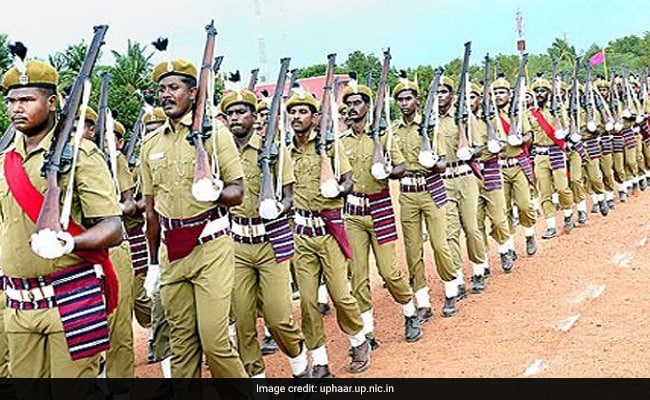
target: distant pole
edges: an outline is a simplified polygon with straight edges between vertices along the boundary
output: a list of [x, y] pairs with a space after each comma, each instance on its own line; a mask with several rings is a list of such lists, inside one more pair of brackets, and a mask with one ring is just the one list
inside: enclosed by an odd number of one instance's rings
[[515, 29], [517, 36], [516, 46], [518, 51], [521, 57], [526, 51], [526, 43], [524, 35], [524, 19], [521, 10], [517, 8], [515, 16]]
[[266, 82], [266, 78], [268, 71], [268, 67], [266, 51], [266, 47], [264, 35], [264, 23], [261, 10], [261, 5], [259, 0], [254, 0], [255, 27], [258, 45], [258, 56], [259, 54], [258, 63], [259, 63], [258, 68], [260, 69], [259, 76], [259, 82]]

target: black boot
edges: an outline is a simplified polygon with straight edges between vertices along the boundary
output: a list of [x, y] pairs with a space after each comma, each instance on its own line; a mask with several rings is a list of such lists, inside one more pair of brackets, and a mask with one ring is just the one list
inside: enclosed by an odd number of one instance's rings
[[513, 259], [511, 251], [509, 251], [505, 253], [500, 255], [502, 268], [505, 273], [510, 273], [514, 266], [514, 259]]
[[536, 253], [537, 249], [535, 237], [533, 236], [527, 236], [526, 239], [526, 252], [528, 256], [532, 256]]
[[418, 341], [422, 335], [422, 331], [419, 319], [416, 315], [409, 317], [405, 317], [405, 339], [407, 343], [412, 343]]
[[475, 294], [479, 294], [485, 291], [485, 279], [483, 275], [475, 275], [473, 276], [472, 277], [472, 293]]
[[456, 308], [457, 297], [446, 297], [445, 300], [442, 310], [442, 316], [445, 317], [451, 317], [456, 314], [457, 309]]
[[579, 224], [583, 225], [587, 223], [587, 213], [584, 211], [578, 211], [578, 221], [577, 219], [578, 224]]
[[572, 218], [572, 214], [571, 216], [565, 217], [564, 218], [564, 225], [563, 229], [566, 234], [569, 234], [575, 226], [575, 223]]
[[547, 228], [545, 232], [542, 234], [541, 238], [547, 240], [553, 238], [557, 236], [557, 229], [555, 228]]
[[607, 216], [609, 212], [610, 208], [607, 202], [605, 201], [600, 201], [598, 204], [600, 212], [602, 216]]

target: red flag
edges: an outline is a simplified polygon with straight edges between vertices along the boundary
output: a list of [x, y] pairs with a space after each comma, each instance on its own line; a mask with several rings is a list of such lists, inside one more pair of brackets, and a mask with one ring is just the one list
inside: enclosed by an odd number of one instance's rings
[[605, 60], [605, 55], [604, 50], [601, 50], [593, 55], [589, 60], [589, 61], [592, 66], [596, 66], [602, 64]]

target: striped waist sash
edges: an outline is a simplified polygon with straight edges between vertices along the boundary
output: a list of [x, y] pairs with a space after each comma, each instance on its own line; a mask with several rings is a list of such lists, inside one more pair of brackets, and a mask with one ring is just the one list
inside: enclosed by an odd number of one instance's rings
[[503, 188], [502, 176], [501, 170], [500, 161], [497, 157], [485, 161], [480, 164], [482, 172], [484, 179], [484, 186], [486, 191], [490, 191], [499, 190]]
[[561, 169], [566, 168], [565, 154], [560, 147], [556, 145], [550, 146], [535, 146], [535, 152], [537, 156], [549, 156], [551, 168], [553, 170], [557, 170]]
[[144, 223], [126, 231], [127, 238], [130, 248], [133, 268], [136, 275], [142, 274], [146, 274], [148, 267], [147, 239], [144, 230]]
[[26, 310], [57, 308], [61, 319], [69, 351], [72, 359], [77, 360], [95, 355], [110, 348], [106, 309], [101, 282], [98, 277], [100, 273], [96, 270], [99, 266], [84, 262], [45, 276], [26, 278], [19, 278], [7, 277], [6, 281], [7, 285], [6, 291], [7, 307], [15, 309]]
[[625, 144], [625, 148], [632, 149], [637, 147], [636, 137], [635, 133], [632, 128], [626, 128], [621, 131], [621, 134], [623, 138]]
[[283, 215], [276, 219], [271, 221], [267, 221], [260, 218], [248, 218], [231, 215], [231, 236], [235, 242], [247, 244], [253, 244], [266, 242], [270, 242], [274, 250], [276, 261], [279, 263], [292, 258], [294, 254], [294, 246], [293, 235], [287, 217]]
[[586, 148], [586, 152], [591, 160], [601, 159], [601, 152], [600, 141], [598, 137], [595, 138], [584, 140], [584, 144]]
[[448, 199], [442, 176], [436, 173], [437, 174], [429, 174], [425, 175], [421, 174], [415, 174], [407, 175], [400, 179], [400, 188], [401, 192], [406, 193], [422, 192], [426, 191], [430, 194], [436, 205], [440, 208], [446, 205]]
[[361, 193], [353, 193], [348, 195], [346, 199], [345, 209], [345, 213], [349, 215], [362, 216], [371, 216], [376, 236], [379, 244], [387, 243], [397, 239], [397, 234], [396, 225], [393, 207], [388, 189], [385, 189], [380, 192], [372, 195], [368, 195]]

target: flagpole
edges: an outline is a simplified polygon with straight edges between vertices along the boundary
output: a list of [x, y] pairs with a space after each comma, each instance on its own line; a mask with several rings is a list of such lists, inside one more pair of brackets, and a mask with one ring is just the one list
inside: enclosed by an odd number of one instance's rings
[[603, 61], [605, 80], [608, 81], [609, 81], [608, 76], [608, 71], [606, 61], [606, 57], [605, 48], [602, 49], [603, 55]]

